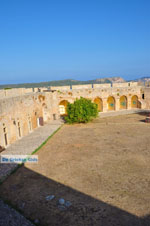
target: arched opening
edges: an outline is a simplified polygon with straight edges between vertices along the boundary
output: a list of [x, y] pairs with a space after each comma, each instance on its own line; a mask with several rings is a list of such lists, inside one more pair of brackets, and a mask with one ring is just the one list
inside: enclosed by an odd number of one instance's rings
[[94, 104], [95, 102], [98, 106], [98, 111], [101, 112], [103, 111], [103, 102], [101, 98], [98, 97], [94, 99]]
[[120, 99], [120, 108], [121, 110], [126, 109], [127, 109], [127, 97], [125, 96], [121, 96]]
[[109, 96], [111, 97], [108, 97], [107, 102], [107, 106], [109, 111], [111, 111], [115, 110], [115, 98], [113, 96]]
[[67, 109], [68, 101], [66, 100], [62, 100], [59, 104], [59, 112], [61, 116], [68, 114], [67, 113]]
[[141, 103], [138, 99], [138, 96], [134, 95], [133, 97], [132, 95], [131, 102], [131, 108], [141, 108]]

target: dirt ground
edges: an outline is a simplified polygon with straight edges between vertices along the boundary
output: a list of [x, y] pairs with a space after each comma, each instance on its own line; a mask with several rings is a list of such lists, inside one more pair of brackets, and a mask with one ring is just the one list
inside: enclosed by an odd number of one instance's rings
[[[37, 153], [39, 157], [39, 164], [26, 164], [20, 168], [5, 181], [0, 187], [0, 194], [3, 199], [8, 201], [23, 213], [23, 215], [42, 226], [124, 226], [150, 226], [150, 124], [144, 123], [145, 115], [139, 114], [127, 115], [96, 119], [92, 122], [87, 124], [73, 125], [64, 125], [61, 130], [54, 135]], [[58, 200], [61, 198], [71, 202], [71, 206], [67, 207], [58, 204]], [[53, 200], [46, 200], [47, 195], [56, 195]]]

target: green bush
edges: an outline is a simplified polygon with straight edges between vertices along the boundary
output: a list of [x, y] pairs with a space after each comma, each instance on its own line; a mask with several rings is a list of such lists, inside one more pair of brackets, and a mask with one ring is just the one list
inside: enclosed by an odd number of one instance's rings
[[98, 108], [97, 104], [93, 103], [92, 102], [91, 100], [81, 97], [81, 98], [76, 100], [73, 104], [68, 103], [67, 108], [67, 116], [65, 117], [65, 121], [70, 124], [75, 123], [84, 123], [88, 122], [94, 118], [98, 116]]

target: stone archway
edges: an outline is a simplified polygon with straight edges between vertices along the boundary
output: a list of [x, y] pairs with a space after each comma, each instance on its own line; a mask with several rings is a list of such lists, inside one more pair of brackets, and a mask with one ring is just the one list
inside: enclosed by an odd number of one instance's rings
[[138, 97], [139, 96], [135, 95], [133, 97], [132, 95], [131, 102], [131, 108], [141, 108], [141, 103], [138, 99]]
[[127, 97], [123, 95], [123, 96], [120, 97], [120, 110], [127, 109]]
[[94, 99], [94, 104], [95, 102], [98, 106], [98, 111], [101, 112], [103, 111], [103, 102], [101, 98], [97, 97]]
[[67, 113], [67, 106], [69, 102], [66, 100], [62, 100], [61, 102], [60, 100], [59, 107], [59, 112], [61, 116], [68, 114]]
[[108, 97], [107, 102], [107, 107], [108, 111], [112, 111], [115, 110], [115, 98], [113, 96], [109, 96], [111, 97]]

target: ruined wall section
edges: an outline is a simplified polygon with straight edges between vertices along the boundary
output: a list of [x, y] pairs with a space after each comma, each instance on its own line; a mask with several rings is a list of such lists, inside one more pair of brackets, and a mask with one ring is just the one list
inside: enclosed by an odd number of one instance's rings
[[0, 100], [0, 145], [5, 146], [7, 146], [4, 134], [5, 129], [6, 131], [7, 137], [7, 141], [8, 145], [13, 143], [17, 140], [31, 132], [36, 128], [39, 126], [39, 118], [43, 118], [45, 122], [49, 121], [54, 119], [54, 113], [55, 115], [55, 119], [59, 118], [58, 117], [58, 108], [57, 93], [31, 93], [33, 94], [24, 95], [17, 97], [5, 98]]

